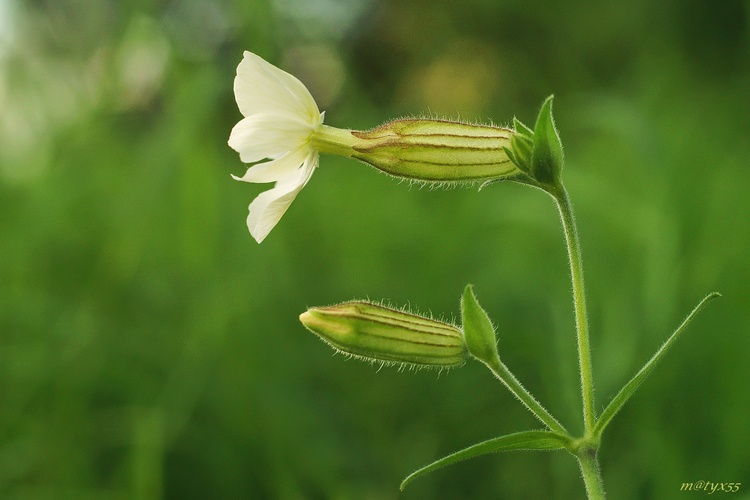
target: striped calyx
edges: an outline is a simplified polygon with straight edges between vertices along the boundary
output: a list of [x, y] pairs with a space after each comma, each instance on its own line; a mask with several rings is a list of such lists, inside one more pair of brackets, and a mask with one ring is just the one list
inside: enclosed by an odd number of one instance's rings
[[465, 361], [467, 353], [463, 335], [460, 329], [453, 325], [421, 316], [363, 301], [354, 301], [326, 307], [312, 308], [300, 315], [300, 320], [304, 326], [336, 349], [357, 357], [389, 363], [399, 363], [446, 368], [461, 365]]
[[360, 140], [354, 145], [355, 152], [352, 156], [394, 176], [427, 181], [464, 181], [485, 180], [510, 176], [518, 172], [516, 167], [510, 160], [503, 148], [510, 145], [511, 130], [498, 127], [428, 119], [404, 119], [390, 122], [368, 131], [352, 133]]
[[355, 158], [393, 176], [427, 182], [460, 182], [483, 181], [510, 177], [521, 172], [510, 159], [506, 150], [511, 147], [512, 130], [499, 127], [429, 119], [402, 119], [389, 122], [368, 131], [357, 131], [343, 130], [323, 125], [311, 139], [313, 146], [323, 153], [338, 154]]

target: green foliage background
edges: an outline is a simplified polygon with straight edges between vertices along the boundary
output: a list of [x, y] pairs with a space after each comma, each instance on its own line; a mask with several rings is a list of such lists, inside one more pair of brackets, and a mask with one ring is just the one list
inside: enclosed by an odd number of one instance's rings
[[417, 481], [400, 495], [397, 484], [411, 470], [468, 444], [540, 425], [477, 362], [448, 373], [385, 370], [338, 356], [301, 327], [296, 316], [310, 306], [369, 296], [456, 318], [460, 293], [468, 281], [498, 326], [502, 359], [540, 400], [571, 429], [581, 428], [572, 308], [563, 239], [551, 199], [515, 184], [437, 192], [394, 181], [354, 161], [328, 157], [265, 243], [257, 246], [245, 228], [246, 205], [266, 187], [231, 181], [245, 169], [225, 140], [239, 118], [232, 92], [233, 75], [244, 50], [252, 50], [301, 78], [316, 96], [330, 125], [364, 129], [396, 117], [421, 113], [505, 124], [514, 116], [532, 124], [541, 101], [552, 92], [567, 159], [565, 179], [578, 213], [588, 288], [598, 409], [603, 407], [706, 292], [722, 291], [724, 298], [711, 304], [606, 432], [600, 458], [611, 498], [682, 498], [679, 487], [685, 481], [742, 482], [737, 499], [750, 493], [750, 362], [750, 223], [750, 2], [733, 0], [522, 1], [335, 0], [155, 1], [1, 0], [0, 13], [0, 497], [29, 499], [142, 498], [406, 499], [415, 498], [581, 498], [585, 494], [574, 460], [563, 452], [494, 454], [454, 466]]

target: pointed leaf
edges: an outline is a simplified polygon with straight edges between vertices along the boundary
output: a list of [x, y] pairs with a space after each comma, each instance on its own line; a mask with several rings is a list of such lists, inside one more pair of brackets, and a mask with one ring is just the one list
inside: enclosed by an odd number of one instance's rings
[[534, 148], [531, 160], [533, 175], [538, 182], [551, 186], [558, 186], [563, 164], [563, 151], [561, 141], [554, 122], [552, 111], [553, 96], [549, 96], [543, 103], [534, 128]]
[[515, 116], [513, 119], [513, 127], [516, 132], [524, 135], [528, 137], [533, 138], [534, 134], [534, 131], [519, 120]]
[[474, 294], [472, 285], [467, 285], [464, 291], [461, 302], [462, 323], [466, 345], [470, 354], [486, 364], [495, 364], [498, 359], [498, 354], [495, 335], [495, 331], [489, 318], [486, 313], [479, 304]]
[[467, 459], [494, 452], [518, 450], [549, 450], [564, 449], [569, 446], [569, 439], [561, 434], [549, 431], [534, 430], [536, 431], [525, 431], [494, 438], [471, 446], [447, 456], [415, 471], [404, 479], [400, 487], [402, 491], [411, 481], [418, 477], [442, 467]]
[[690, 313], [674, 332], [645, 365], [639, 371], [620, 391], [612, 400], [602, 413], [595, 426], [594, 431], [594, 436], [598, 439], [603, 431], [615, 415], [635, 392], [640, 385], [651, 372], [667, 351], [674, 343], [687, 326], [697, 314], [707, 303], [716, 298], [722, 295], [717, 292], [713, 292], [705, 297]]

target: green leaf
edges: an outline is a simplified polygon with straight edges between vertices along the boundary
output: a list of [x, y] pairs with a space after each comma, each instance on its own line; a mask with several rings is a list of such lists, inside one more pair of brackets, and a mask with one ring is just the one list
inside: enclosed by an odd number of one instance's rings
[[499, 358], [497, 348], [494, 328], [488, 316], [479, 304], [474, 294], [472, 285], [467, 285], [464, 291], [461, 301], [462, 324], [466, 345], [470, 354], [486, 364], [492, 365], [496, 364]]
[[548, 450], [565, 449], [569, 447], [569, 440], [566, 436], [550, 431], [535, 430], [533, 431], [525, 431], [494, 438], [471, 446], [442, 458], [414, 472], [405, 478], [399, 487], [402, 491], [414, 479], [425, 474], [454, 463], [471, 458], [495, 452], [518, 450]]
[[593, 433], [598, 441], [603, 431], [615, 415], [635, 392], [657, 364], [700, 310], [709, 302], [714, 299], [722, 295], [717, 292], [713, 292], [705, 297], [690, 313], [667, 340], [644, 366], [640, 370], [619, 392], [612, 400], [602, 413], [595, 426]]
[[513, 127], [517, 134], [518, 133], [524, 135], [533, 139], [534, 131], [524, 124], [519, 120], [515, 116], [513, 119]]
[[552, 111], [553, 96], [549, 96], [543, 103], [534, 128], [534, 148], [531, 160], [533, 176], [541, 184], [554, 187], [558, 186], [563, 164], [563, 150], [559, 135], [555, 126]]
[[520, 170], [526, 174], [531, 174], [531, 161], [534, 144], [534, 132], [521, 122], [514, 118], [513, 122], [514, 126], [514, 132], [511, 137], [510, 143], [510, 147], [503, 146], [503, 149], [511, 160]]

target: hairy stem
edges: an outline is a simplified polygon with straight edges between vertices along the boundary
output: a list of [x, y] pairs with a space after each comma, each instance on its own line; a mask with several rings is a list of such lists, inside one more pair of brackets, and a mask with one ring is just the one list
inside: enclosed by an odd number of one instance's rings
[[583, 408], [585, 435], [590, 436], [593, 431], [595, 423], [594, 394], [591, 356], [588, 327], [588, 320], [585, 296], [582, 261], [579, 238], [571, 202], [567, 192], [561, 184], [552, 194], [555, 199], [560, 215], [567, 245], [571, 275], [577, 337]]
[[605, 494], [598, 461], [595, 448], [587, 448], [580, 451], [577, 456], [581, 470], [586, 489], [588, 500], [604, 500]]
[[534, 398], [499, 359], [495, 358], [492, 363], [485, 363], [497, 378], [543, 423], [551, 430], [569, 437], [569, 435], [565, 428]]

